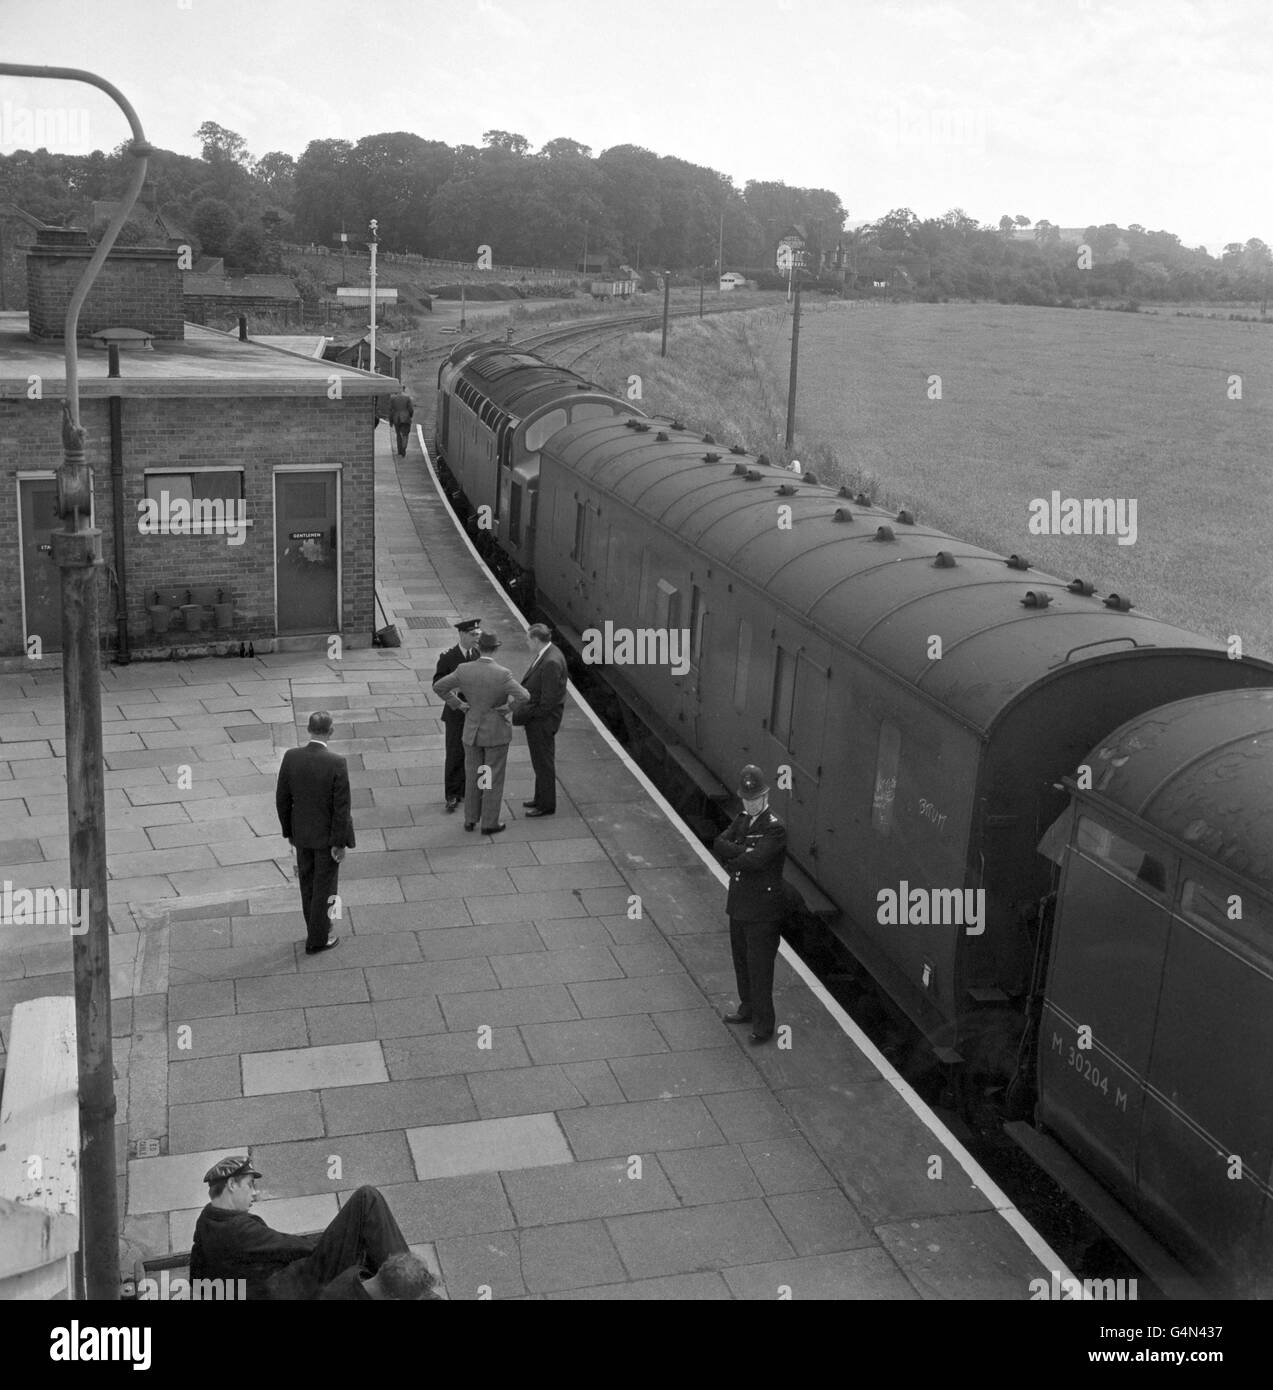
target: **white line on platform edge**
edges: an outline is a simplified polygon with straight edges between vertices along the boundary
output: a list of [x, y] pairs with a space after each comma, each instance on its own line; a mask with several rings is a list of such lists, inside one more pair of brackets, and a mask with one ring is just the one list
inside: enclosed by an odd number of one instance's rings
[[[1083, 1301], [1091, 1298], [1084, 1284], [1078, 1280], [977, 1161], [885, 1057], [784, 940], [779, 943], [782, 955], [848, 1036], [919, 1119], [946, 1148], [1049, 1274], [1055, 1271], [1059, 1280], [1074, 1280], [1082, 1291]], [[729, 877], [640, 768], [568, 681], [567, 689], [590, 722], [721, 884], [727, 886]], [[424, 437], [423, 426], [416, 424], [418, 438], [431, 481], [458, 535], [516, 621], [525, 629], [530, 626], [477, 551], [452, 510], [441, 487]]]

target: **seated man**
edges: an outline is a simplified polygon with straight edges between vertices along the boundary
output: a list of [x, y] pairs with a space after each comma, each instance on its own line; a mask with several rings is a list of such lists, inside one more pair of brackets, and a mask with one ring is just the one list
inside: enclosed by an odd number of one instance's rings
[[389, 1255], [374, 1275], [364, 1276], [358, 1266], [351, 1266], [326, 1285], [318, 1295], [320, 1301], [440, 1301], [440, 1295], [434, 1291], [436, 1281], [428, 1265], [410, 1253]]
[[205, 1174], [210, 1199], [196, 1222], [190, 1262], [190, 1279], [245, 1279], [248, 1299], [296, 1300], [317, 1298], [321, 1290], [345, 1270], [364, 1267], [374, 1275], [390, 1255], [409, 1253], [407, 1244], [381, 1193], [367, 1185], [356, 1190], [322, 1234], [316, 1237], [290, 1235], [274, 1231], [259, 1217], [249, 1212], [258, 1195], [255, 1182], [262, 1176], [248, 1157], [235, 1156], [222, 1159]]

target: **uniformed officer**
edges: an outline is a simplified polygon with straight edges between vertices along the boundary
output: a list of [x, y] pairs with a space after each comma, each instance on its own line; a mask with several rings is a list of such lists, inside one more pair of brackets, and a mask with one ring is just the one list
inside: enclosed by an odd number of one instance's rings
[[738, 791], [744, 809], [714, 843], [713, 851], [731, 872], [727, 903], [732, 951], [739, 996], [738, 1010], [724, 1018], [727, 1023], [752, 1023], [751, 1043], [757, 1045], [770, 1040], [776, 1027], [772, 994], [774, 965], [786, 912], [783, 872], [786, 850], [785, 824], [768, 808], [768, 786], [761, 768], [749, 764], [741, 770]]
[[[465, 712], [446, 703], [441, 714], [446, 737], [445, 756], [444, 789], [447, 812], [454, 812], [465, 797], [465, 759], [462, 733], [465, 721]], [[454, 624], [459, 635], [457, 644], [442, 653], [435, 668], [434, 682], [454, 672], [462, 663], [479, 659], [478, 642], [481, 620], [475, 618]]]

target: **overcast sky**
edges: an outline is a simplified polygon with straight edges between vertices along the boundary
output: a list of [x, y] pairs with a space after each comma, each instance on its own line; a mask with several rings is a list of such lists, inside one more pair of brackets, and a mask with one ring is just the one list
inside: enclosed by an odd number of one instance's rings
[[[298, 156], [309, 140], [403, 130], [450, 143], [479, 144], [487, 128], [520, 132], [536, 147], [562, 135], [600, 150], [628, 142], [725, 171], [741, 186], [749, 178], [834, 189], [856, 223], [907, 205], [923, 218], [960, 206], [982, 223], [1017, 213], [1069, 227], [1108, 222], [1174, 231], [1190, 246], [1273, 236], [1273, 0], [897, 0], [630, 0], [374, 0], [0, 0], [0, 48], [6, 61], [86, 67], [114, 82], [133, 103], [153, 144], [197, 156], [196, 127], [209, 119], [240, 133], [255, 156], [277, 148]], [[23, 146], [23, 123], [43, 119], [49, 148], [74, 153], [115, 146], [128, 132], [115, 107], [85, 86], [0, 79], [0, 152]]]

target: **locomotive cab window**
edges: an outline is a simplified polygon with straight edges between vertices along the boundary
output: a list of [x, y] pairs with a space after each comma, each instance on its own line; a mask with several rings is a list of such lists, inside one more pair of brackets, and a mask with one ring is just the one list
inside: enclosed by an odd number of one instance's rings
[[537, 453], [547, 440], [566, 425], [567, 418], [565, 409], [553, 409], [528, 425], [524, 434], [524, 448], [527, 453]]
[[1120, 877], [1141, 887], [1163, 893], [1166, 888], [1166, 870], [1162, 860], [1131, 840], [1086, 817], [1080, 817], [1076, 846]]

